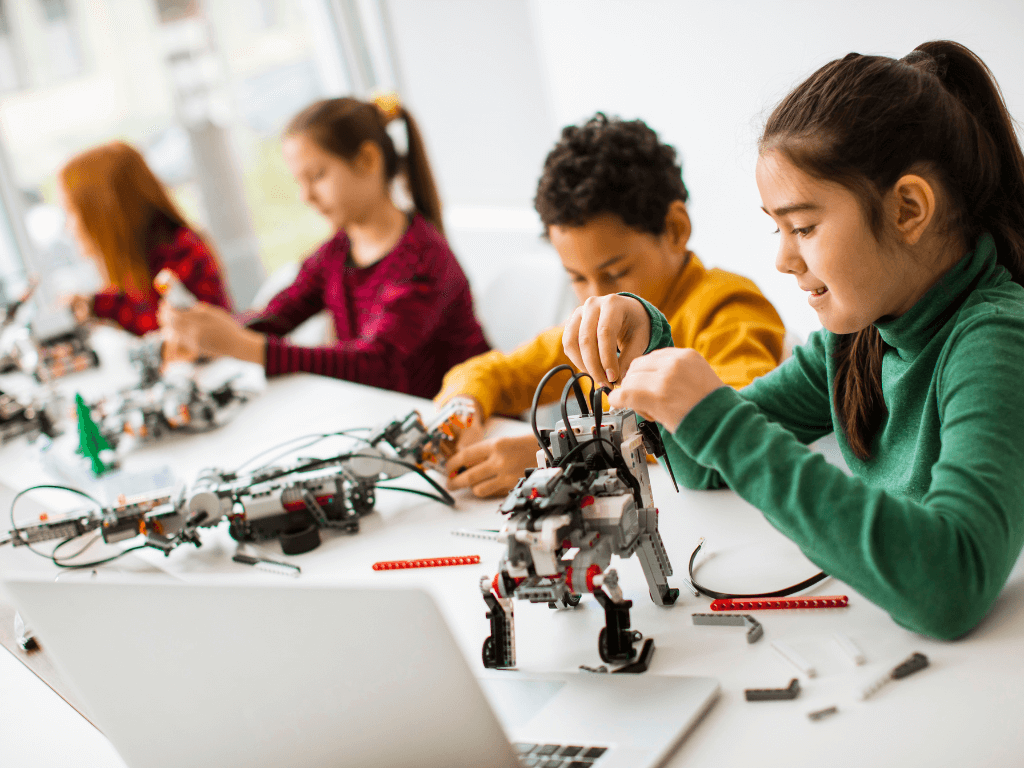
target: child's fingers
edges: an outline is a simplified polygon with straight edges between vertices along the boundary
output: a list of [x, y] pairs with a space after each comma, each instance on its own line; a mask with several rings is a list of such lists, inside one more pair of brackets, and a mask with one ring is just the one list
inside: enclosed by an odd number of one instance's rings
[[503, 477], [493, 477], [473, 486], [472, 490], [473, 494], [479, 498], [486, 498], [496, 496], [505, 496], [515, 486], [514, 482], [511, 486]]
[[583, 307], [580, 307], [575, 310], [563, 328], [563, 350], [574, 366], [580, 370], [584, 370], [583, 361], [579, 346], [579, 331], [582, 318]]
[[448, 474], [448, 487], [454, 489], [468, 487], [488, 477], [493, 476], [494, 472], [493, 468], [481, 469], [487, 465], [493, 453], [492, 441], [483, 441], [469, 446], [456, 452], [445, 464]]
[[[456, 490], [473, 487], [496, 476], [496, 471], [493, 465], [488, 461], [484, 461], [459, 472], [457, 467], [449, 473], [449, 478], [447, 486], [450, 490]], [[451, 472], [455, 472], [454, 477]]]
[[620, 378], [621, 364], [619, 352], [624, 316], [620, 306], [615, 301], [605, 304], [597, 322], [596, 337], [601, 368], [607, 383], [615, 382]]
[[[605, 304], [599, 299], [590, 298], [583, 306], [578, 335], [580, 355], [582, 359], [582, 369], [593, 377], [597, 386], [607, 386], [609, 376], [602, 361], [601, 342], [598, 335], [598, 329]], [[614, 353], [614, 337], [612, 341], [613, 355]]]

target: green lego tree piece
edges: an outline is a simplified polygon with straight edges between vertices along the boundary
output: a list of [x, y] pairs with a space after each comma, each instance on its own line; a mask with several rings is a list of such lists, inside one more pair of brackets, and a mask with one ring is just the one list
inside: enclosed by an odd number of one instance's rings
[[112, 450], [109, 444], [100, 432], [98, 427], [91, 417], [91, 413], [80, 394], [75, 395], [78, 422], [79, 444], [77, 453], [88, 458], [91, 462], [93, 473], [98, 476], [110, 469], [100, 457], [100, 453], [105, 450]]

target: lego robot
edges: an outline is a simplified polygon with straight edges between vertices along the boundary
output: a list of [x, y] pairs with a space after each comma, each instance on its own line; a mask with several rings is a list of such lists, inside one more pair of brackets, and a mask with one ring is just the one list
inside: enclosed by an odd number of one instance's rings
[[[8, 540], [14, 546], [29, 546], [41, 542], [59, 540], [66, 542], [97, 530], [106, 543], [115, 543], [141, 535], [145, 537], [144, 546], [149, 546], [167, 553], [184, 543], [200, 544], [196, 530], [202, 522], [212, 526], [218, 521], [186, 520], [184, 497], [162, 490], [154, 493], [126, 499], [122, 497], [114, 505], [75, 512], [50, 519], [48, 515], [41, 515], [38, 524], [17, 527]], [[59, 561], [54, 551], [54, 561]]]
[[204, 470], [187, 493], [161, 492], [51, 519], [43, 519], [31, 526], [20, 526], [3, 542], [18, 546], [59, 539], [58, 547], [97, 529], [108, 544], [142, 535], [146, 538], [140, 546], [153, 547], [167, 554], [182, 544], [201, 545], [199, 530], [228, 521], [230, 535], [240, 542], [256, 542], [279, 538], [287, 555], [305, 552], [319, 546], [321, 528], [334, 528], [350, 533], [358, 531], [360, 518], [373, 510], [378, 483], [413, 471], [425, 477], [446, 503], [454, 504], [452, 497], [424, 473], [427, 468], [438, 468], [453, 449], [456, 433], [470, 424], [473, 406], [460, 401], [451, 403], [427, 424], [415, 411], [368, 433], [358, 449], [338, 456], [282, 466], [269, 466], [250, 473], [230, 473], [219, 470]]
[[297, 554], [311, 550], [320, 544], [320, 529], [331, 528], [354, 534], [359, 530], [359, 519], [373, 511], [377, 484], [415, 471], [425, 478], [446, 503], [454, 504], [454, 499], [423, 472], [425, 468], [439, 468], [452, 450], [457, 432], [469, 425], [473, 414], [472, 406], [462, 401], [452, 401], [429, 423], [425, 423], [416, 410], [375, 430], [361, 440], [359, 449], [334, 458], [308, 461], [286, 467], [270, 467], [242, 477], [216, 469], [205, 470], [194, 485], [188, 504], [190, 515], [205, 514], [211, 519], [228, 518], [230, 536], [241, 542], [254, 542], [278, 538], [285, 554]]
[[43, 434], [51, 438], [60, 433], [55, 424], [56, 420], [50, 412], [51, 403], [43, 403], [35, 400], [27, 403], [22, 401], [10, 394], [0, 390], [0, 446], [22, 435], [27, 435], [31, 438]]
[[91, 416], [112, 448], [126, 435], [143, 441], [157, 439], [173, 431], [199, 432], [215, 428], [227, 422], [239, 407], [252, 398], [252, 393], [235, 387], [230, 381], [211, 391], [202, 390], [191, 378], [170, 379], [166, 377], [147, 387], [128, 390], [110, 398], [105, 398], [90, 405]]
[[[664, 451], [657, 431], [631, 410], [602, 411], [602, 390], [595, 390], [589, 412], [575, 375], [563, 392], [562, 417], [553, 430], [536, 430], [542, 450], [538, 452], [539, 468], [529, 470], [498, 508], [509, 519], [493, 538], [506, 546], [496, 576], [480, 580], [492, 631], [481, 651], [485, 668], [512, 668], [515, 664], [513, 599], [546, 602], [552, 607], [577, 605], [583, 593], [592, 593], [605, 611], [606, 625], [599, 634], [597, 650], [605, 663], [626, 663], [625, 671], [643, 671], [653, 653], [653, 640], [647, 639], [639, 656], [634, 646], [643, 636], [629, 627], [632, 601], [623, 599], [616, 571], [610, 567], [611, 557], [639, 557], [653, 602], [664, 607], [675, 603], [679, 592], [667, 584], [673, 570], [658, 530], [658, 510], [654, 507], [647, 465], [647, 453], [659, 455]], [[570, 387], [576, 388], [583, 414], [568, 417], [565, 404]], [[552, 370], [541, 383], [535, 403], [546, 381], [568, 365]]]

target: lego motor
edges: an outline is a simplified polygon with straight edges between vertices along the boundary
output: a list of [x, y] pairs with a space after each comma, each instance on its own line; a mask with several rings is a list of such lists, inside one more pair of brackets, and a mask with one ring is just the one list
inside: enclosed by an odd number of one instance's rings
[[[653, 502], [647, 465], [647, 454], [660, 455], [663, 451], [657, 431], [647, 428], [632, 410], [603, 411], [602, 390], [594, 389], [589, 406], [578, 381], [587, 374], [573, 374], [562, 395], [562, 417], [553, 430], [537, 430], [535, 412], [541, 391], [551, 377], [570, 366], [560, 366], [547, 373], [537, 390], [533, 419], [540, 446], [537, 469], [529, 470], [498, 508], [509, 518], [494, 538], [506, 546], [496, 577], [480, 582], [492, 630], [483, 647], [484, 666], [504, 669], [515, 665], [513, 599], [548, 603], [551, 607], [576, 605], [584, 593], [592, 593], [605, 612], [605, 626], [598, 637], [598, 649], [603, 662], [628, 664], [628, 671], [643, 671], [653, 651], [653, 641], [648, 639], [639, 655], [634, 645], [643, 637], [630, 626], [631, 601], [623, 599], [616, 571], [609, 567], [612, 555], [622, 558], [639, 557], [653, 602], [666, 607], [675, 603], [679, 592], [667, 584], [673, 570], [658, 530], [658, 512]], [[569, 417], [566, 404], [571, 390], [575, 392], [582, 414]]]

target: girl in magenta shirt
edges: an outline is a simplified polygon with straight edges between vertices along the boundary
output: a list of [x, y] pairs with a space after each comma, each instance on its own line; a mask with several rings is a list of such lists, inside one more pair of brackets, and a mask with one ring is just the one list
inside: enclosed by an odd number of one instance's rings
[[[218, 307], [203, 303], [185, 312], [163, 304], [159, 318], [173, 342], [200, 355], [226, 355], [263, 364], [268, 375], [306, 371], [426, 397], [435, 395], [448, 368], [489, 348], [474, 314], [468, 282], [444, 238], [438, 197], [417, 125], [394, 97], [369, 103], [350, 98], [329, 99], [315, 103], [298, 114], [286, 129], [283, 150], [287, 165], [299, 183], [303, 199], [332, 223], [338, 233], [306, 260], [293, 284], [273, 298], [262, 312], [238, 319]], [[331, 312], [337, 342], [313, 348], [296, 346], [281, 337], [324, 308]], [[400, 171], [405, 172], [416, 211], [410, 215], [397, 208], [391, 199], [391, 184]], [[403, 118], [408, 132], [409, 156], [400, 158], [385, 127], [395, 117]]]

